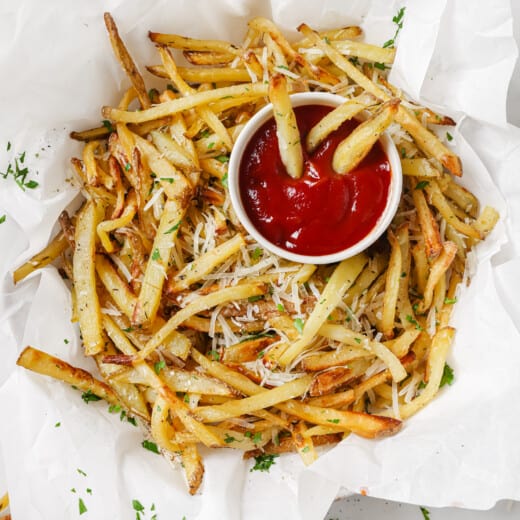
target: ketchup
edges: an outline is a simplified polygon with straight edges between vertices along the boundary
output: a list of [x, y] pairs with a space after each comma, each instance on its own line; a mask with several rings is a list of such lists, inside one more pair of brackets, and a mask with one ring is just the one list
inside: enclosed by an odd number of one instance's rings
[[[295, 180], [289, 176], [281, 160], [278, 147], [274, 117], [265, 123], [254, 135], [245, 149], [239, 169], [239, 188], [244, 208], [255, 228], [272, 243], [290, 252], [306, 255], [321, 255], [332, 254], [347, 248], [360, 241], [373, 229], [385, 208], [388, 199], [391, 174], [390, 162], [378, 141], [359, 166], [347, 174], [337, 174], [332, 167], [332, 158], [337, 146], [359, 124], [355, 121], [347, 121], [327, 137], [313, 153], [308, 154], [304, 148], [304, 170], [301, 178]], [[308, 132], [333, 108], [319, 105], [307, 105], [294, 108], [303, 145]]]

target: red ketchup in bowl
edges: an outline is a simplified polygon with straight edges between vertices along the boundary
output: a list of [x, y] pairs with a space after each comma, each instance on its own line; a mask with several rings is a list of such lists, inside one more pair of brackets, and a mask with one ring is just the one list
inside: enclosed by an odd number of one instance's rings
[[[259, 128], [247, 145], [241, 160], [239, 171], [239, 190], [244, 208], [254, 227], [268, 240], [277, 246], [293, 253], [312, 256], [332, 254], [350, 247], [360, 241], [370, 233], [385, 210], [388, 198], [391, 179], [391, 169], [389, 161], [379, 141], [360, 164], [348, 174], [337, 174], [332, 167], [332, 158], [338, 144], [349, 135], [357, 125], [358, 121], [347, 121], [331, 134], [309, 155], [304, 148], [304, 171], [301, 178], [295, 180], [289, 176], [280, 158], [274, 117]], [[309, 131], [333, 108], [320, 105], [305, 105], [294, 108], [301, 137], [303, 143]]]

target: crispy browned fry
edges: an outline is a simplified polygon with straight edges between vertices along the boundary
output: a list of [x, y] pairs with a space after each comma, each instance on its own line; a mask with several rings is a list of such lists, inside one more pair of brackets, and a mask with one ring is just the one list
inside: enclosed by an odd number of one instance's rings
[[386, 128], [391, 124], [398, 110], [400, 100], [395, 98], [382, 105], [378, 112], [359, 125], [351, 132], [347, 138], [340, 142], [333, 155], [333, 167], [336, 172], [345, 174], [355, 169], [366, 156], [372, 148]]
[[73, 131], [69, 134], [71, 138], [79, 141], [83, 141], [87, 142], [93, 140], [98, 140], [106, 137], [110, 134], [110, 130], [105, 126], [101, 126], [103, 127], [98, 127], [86, 130], [80, 131]]
[[301, 363], [303, 369], [307, 371], [321, 371], [333, 367], [346, 364], [354, 360], [372, 356], [373, 354], [369, 351], [358, 346], [342, 346], [331, 351], [327, 351], [313, 355], [310, 355], [304, 358]]
[[430, 272], [424, 293], [424, 298], [420, 301], [418, 309], [419, 313], [424, 313], [430, 306], [432, 302], [434, 289], [439, 280], [445, 273], [450, 266], [457, 252], [457, 246], [451, 242], [445, 242], [443, 245], [443, 251], [431, 266]]
[[136, 66], [125, 45], [120, 37], [117, 27], [110, 13], [106, 12], [104, 15], [105, 24], [108, 32], [114, 53], [116, 56], [123, 69], [128, 76], [137, 93], [140, 103], [144, 109], [149, 108], [151, 105], [143, 79]]
[[329, 407], [334, 408], [341, 409], [353, 403], [355, 399], [355, 395], [352, 389], [341, 391], [318, 397], [309, 398], [304, 401], [308, 404], [320, 407]]
[[244, 341], [226, 348], [224, 351], [222, 358], [223, 362], [227, 362], [242, 363], [255, 360], [262, 357], [264, 349], [273, 343], [278, 340], [278, 336], [265, 336]]
[[413, 200], [417, 211], [417, 215], [424, 239], [424, 243], [427, 259], [431, 260], [437, 257], [442, 252], [442, 244], [440, 238], [440, 234], [436, 220], [429, 207], [423, 192], [424, 191], [416, 187], [412, 192]]
[[312, 397], [322, 396], [328, 394], [345, 385], [353, 378], [352, 372], [349, 368], [343, 367], [337, 367], [318, 373], [313, 379], [307, 393]]
[[110, 386], [103, 382], [96, 379], [88, 372], [80, 368], [75, 367], [51, 355], [27, 345], [20, 355], [16, 364], [34, 372], [60, 380], [72, 385], [85, 392], [90, 392], [111, 404], [117, 405], [121, 404], [115, 393]]
[[204, 40], [191, 38], [173, 34], [158, 33], [150, 31], [149, 34], [150, 41], [183, 50], [194, 51], [226, 53], [239, 56], [241, 52], [240, 49], [226, 41], [218, 40]]

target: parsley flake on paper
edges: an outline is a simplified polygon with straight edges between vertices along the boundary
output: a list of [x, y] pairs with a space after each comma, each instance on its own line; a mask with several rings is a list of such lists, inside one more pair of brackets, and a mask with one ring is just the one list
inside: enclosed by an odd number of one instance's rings
[[250, 470], [250, 472], [255, 471], [260, 471], [265, 472], [269, 471], [272, 465], [276, 463], [274, 459], [279, 456], [275, 454], [263, 454], [255, 457], [255, 464]]
[[383, 48], [390, 48], [395, 46], [395, 42], [399, 33], [403, 26], [404, 16], [406, 7], [401, 7], [398, 12], [392, 19], [393, 23], [396, 25], [396, 30], [394, 36], [383, 44]]

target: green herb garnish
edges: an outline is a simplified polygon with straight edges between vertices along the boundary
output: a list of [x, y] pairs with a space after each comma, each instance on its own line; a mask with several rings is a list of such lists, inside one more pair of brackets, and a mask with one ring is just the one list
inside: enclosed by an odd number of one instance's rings
[[272, 465], [276, 463], [274, 459], [279, 456], [275, 454], [263, 454], [255, 457], [255, 465], [251, 468], [250, 472], [255, 471], [269, 471]]

